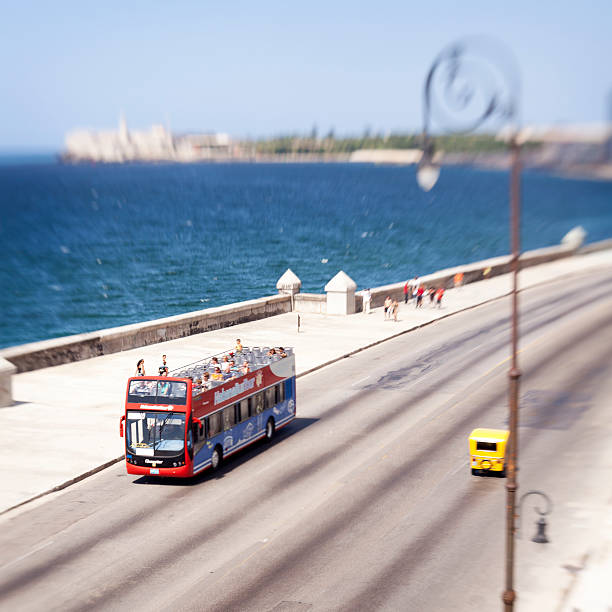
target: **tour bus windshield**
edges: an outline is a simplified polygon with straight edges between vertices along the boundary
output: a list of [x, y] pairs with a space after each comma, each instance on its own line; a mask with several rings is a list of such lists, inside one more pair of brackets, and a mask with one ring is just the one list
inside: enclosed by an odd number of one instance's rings
[[149, 412], [128, 410], [127, 415], [126, 435], [128, 451], [136, 455], [147, 456], [160, 455], [173, 455], [182, 452], [184, 448], [185, 428], [185, 414], [172, 412]]
[[128, 393], [128, 402], [133, 403], [165, 404], [180, 405], [186, 405], [187, 383], [183, 382], [175, 382], [167, 380], [153, 380], [137, 379], [130, 382]]

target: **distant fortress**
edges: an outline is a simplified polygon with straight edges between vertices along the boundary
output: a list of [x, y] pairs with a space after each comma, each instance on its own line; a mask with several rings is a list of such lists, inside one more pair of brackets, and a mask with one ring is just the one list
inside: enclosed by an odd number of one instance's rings
[[222, 133], [196, 133], [177, 135], [173, 134], [162, 125], [154, 125], [148, 130], [129, 130], [123, 114], [120, 118], [118, 130], [99, 131], [87, 130], [77, 130], [69, 132], [65, 139], [65, 151], [62, 156], [63, 161], [73, 162], [90, 161], [94, 162], [115, 163], [134, 161], [143, 161], [152, 162], [159, 161], [190, 162], [227, 159], [239, 157], [238, 145], [233, 144], [229, 136]]
[[[117, 130], [98, 131], [90, 130], [77, 130], [67, 133], [62, 160], [66, 162], [99, 162], [103, 163], [146, 162], [180, 162], [184, 163], [214, 161], [287, 162], [345, 162], [402, 165], [418, 164], [422, 153], [419, 148], [393, 148], [373, 139], [341, 139], [292, 136], [269, 141], [232, 140], [226, 133], [192, 133], [174, 134], [162, 125], [154, 125], [148, 130], [128, 130], [125, 118], [121, 114]], [[528, 167], [553, 169], [569, 174], [612, 179], [612, 122], [577, 125], [529, 126], [521, 129], [518, 134], [519, 142], [533, 144], [523, 151], [523, 164]], [[465, 164], [488, 167], [507, 168], [509, 163], [508, 150], [469, 149], [445, 152], [443, 143], [438, 149], [438, 157], [441, 164]], [[507, 140], [508, 134], [503, 130], [489, 138], [498, 141]], [[419, 143], [411, 142], [412, 147]]]

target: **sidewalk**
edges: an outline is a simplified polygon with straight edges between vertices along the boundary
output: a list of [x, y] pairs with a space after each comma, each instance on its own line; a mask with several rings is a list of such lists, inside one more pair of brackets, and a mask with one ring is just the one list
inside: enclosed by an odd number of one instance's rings
[[[511, 275], [504, 275], [447, 291], [440, 310], [426, 304], [420, 310], [401, 304], [398, 322], [384, 321], [382, 309], [374, 309], [370, 315], [360, 314], [345, 317], [314, 314], [300, 314], [301, 330], [297, 330], [298, 314], [290, 313], [154, 345], [36, 371], [19, 374], [13, 377], [14, 406], [0, 409], [0, 429], [3, 433], [3, 443], [0, 453], [0, 512], [51, 490], [119, 458], [123, 452], [123, 441], [118, 434], [119, 418], [123, 412], [126, 379], [133, 374], [138, 358], [144, 358], [147, 371], [155, 373], [165, 352], [171, 369], [232, 348], [239, 337], [246, 346], [291, 346], [295, 348], [297, 372], [299, 376], [368, 347], [436, 320], [508, 294], [511, 288]], [[570, 274], [612, 266], [612, 250], [577, 256], [526, 269], [519, 276], [520, 288], [526, 288]]]

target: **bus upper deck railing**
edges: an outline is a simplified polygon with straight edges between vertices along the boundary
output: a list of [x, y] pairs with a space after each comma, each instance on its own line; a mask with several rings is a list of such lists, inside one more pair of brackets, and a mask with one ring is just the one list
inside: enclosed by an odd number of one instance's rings
[[[250, 372], [263, 368], [276, 361], [293, 355], [293, 347], [243, 347], [241, 351], [225, 351], [202, 359], [173, 370], [169, 372], [169, 376], [180, 378], [190, 378], [194, 381], [202, 380], [206, 371], [211, 378], [208, 388], [219, 386], [229, 379], [241, 376], [245, 373], [243, 369], [245, 362], [248, 363]], [[217, 367], [221, 370], [227, 356], [227, 362], [234, 361], [235, 369], [228, 372], [221, 371], [222, 378], [216, 380], [212, 377]], [[200, 389], [194, 386], [194, 393], [199, 393]], [[274, 353], [270, 354], [273, 349]]]

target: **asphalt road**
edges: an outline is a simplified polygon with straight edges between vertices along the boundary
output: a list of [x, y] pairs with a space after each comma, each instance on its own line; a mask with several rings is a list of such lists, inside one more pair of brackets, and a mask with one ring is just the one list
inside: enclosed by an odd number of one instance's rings
[[[0, 518], [0, 608], [4, 610], [238, 610], [242, 611], [361, 610], [500, 610], [504, 571], [505, 479], [470, 476], [466, 439], [473, 427], [507, 427], [507, 378], [509, 347], [509, 300], [501, 300], [449, 318], [369, 349], [298, 380], [298, 418], [268, 445], [260, 444], [229, 460], [217, 474], [206, 474], [190, 483], [150, 481], [126, 475], [124, 465], [115, 466], [71, 488]], [[521, 405], [519, 494], [533, 488], [544, 490], [555, 502], [548, 530], [553, 544], [544, 546], [530, 543], [535, 515], [527, 508], [517, 549], [518, 610], [534, 609], [538, 594], [560, 591], [565, 565], [587, 547], [597, 510], [610, 503], [612, 425], [608, 416], [612, 389], [612, 270], [553, 283], [521, 293]]]

